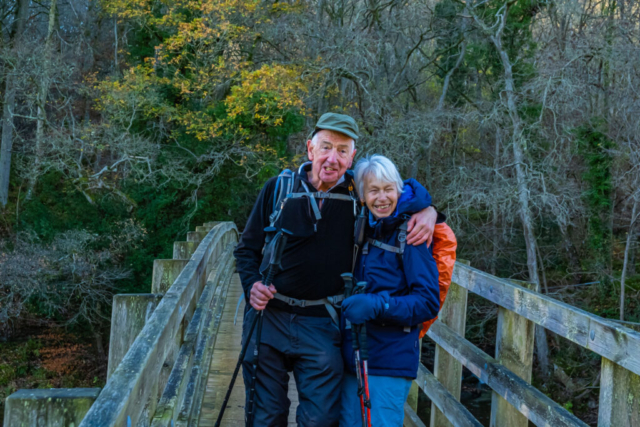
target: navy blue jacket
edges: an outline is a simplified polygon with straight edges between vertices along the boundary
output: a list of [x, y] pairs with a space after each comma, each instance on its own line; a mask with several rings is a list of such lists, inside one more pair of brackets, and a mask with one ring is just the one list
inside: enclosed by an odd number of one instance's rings
[[[416, 378], [419, 360], [419, 340], [420, 324], [436, 317], [440, 308], [439, 295], [438, 270], [430, 250], [425, 244], [414, 246], [407, 244], [402, 257], [398, 254], [369, 245], [368, 255], [360, 253], [355, 272], [356, 280], [367, 282], [366, 293], [375, 293], [384, 297], [387, 302], [383, 314], [373, 321], [367, 322], [368, 371], [371, 375]], [[395, 214], [377, 221], [370, 215], [367, 236], [393, 246], [398, 246], [397, 239], [398, 229], [408, 216], [428, 207], [431, 199], [426, 189], [414, 179], [405, 180], [403, 192], [400, 196]], [[345, 318], [340, 321], [343, 338], [342, 353], [348, 370], [355, 374], [354, 351], [352, 347], [351, 330], [345, 328]], [[411, 327], [410, 332], [405, 331], [406, 326]]]

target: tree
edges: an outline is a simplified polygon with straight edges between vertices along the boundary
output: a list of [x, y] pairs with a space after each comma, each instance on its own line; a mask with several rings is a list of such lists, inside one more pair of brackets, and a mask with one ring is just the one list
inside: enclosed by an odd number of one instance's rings
[[[6, 71], [2, 123], [2, 137], [0, 149], [0, 203], [3, 207], [7, 206], [9, 189], [9, 181], [11, 169], [11, 161], [13, 146], [13, 138], [14, 126], [13, 121], [15, 106], [15, 82], [17, 70], [9, 65]], [[15, 56], [19, 54], [28, 18], [30, 0], [18, 0], [16, 5], [14, 22], [12, 28], [9, 41], [13, 55]]]

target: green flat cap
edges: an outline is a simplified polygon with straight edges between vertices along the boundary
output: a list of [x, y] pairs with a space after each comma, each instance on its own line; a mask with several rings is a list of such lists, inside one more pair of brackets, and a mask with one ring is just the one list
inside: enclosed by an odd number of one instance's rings
[[319, 119], [314, 130], [310, 135], [310, 139], [320, 130], [330, 130], [342, 133], [352, 138], [356, 141], [358, 138], [359, 129], [357, 124], [353, 118], [347, 115], [334, 113], [324, 113]]

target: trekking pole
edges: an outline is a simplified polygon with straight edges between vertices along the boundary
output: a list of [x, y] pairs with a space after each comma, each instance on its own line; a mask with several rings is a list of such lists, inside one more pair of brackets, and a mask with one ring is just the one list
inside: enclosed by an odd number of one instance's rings
[[364, 397], [364, 387], [363, 376], [361, 370], [360, 348], [359, 343], [359, 325], [352, 325], [352, 343], [354, 351], [355, 365], [356, 375], [358, 386], [357, 390], [357, 394], [359, 397], [361, 410], [362, 422], [362, 427], [366, 427], [366, 411]]
[[[255, 400], [258, 364], [259, 358], [259, 349], [260, 345], [264, 314], [264, 309], [258, 314], [256, 338], [254, 349], [254, 356], [253, 369], [249, 394], [249, 398], [247, 408], [247, 413], [246, 426], [252, 427], [255, 414]], [[263, 279], [263, 284], [268, 287], [272, 284], [276, 271], [280, 266], [282, 255], [288, 236], [292, 234], [289, 230], [281, 229], [273, 238], [270, 244], [273, 245], [268, 269], [266, 274]], [[250, 340], [251, 336], [247, 338]]]
[[[352, 344], [354, 350], [355, 360], [356, 374], [358, 385], [357, 393], [359, 397], [360, 401], [362, 420], [362, 427], [366, 427], [366, 419], [364, 401], [364, 385], [361, 371], [359, 337], [359, 325], [351, 324]], [[345, 284], [345, 297], [348, 297], [354, 294], [353, 277], [352, 273], [343, 273], [341, 276]], [[349, 321], [345, 319], [345, 323]]]
[[363, 370], [364, 395], [363, 400], [363, 405], [366, 410], [367, 416], [367, 426], [371, 427], [371, 404], [369, 388], [368, 361], [368, 353], [366, 339], [366, 325], [362, 324], [359, 329], [360, 335], [360, 356], [362, 360]]
[[[366, 426], [371, 427], [371, 405], [369, 389], [368, 366], [368, 355], [366, 331], [366, 322], [358, 326], [359, 344], [359, 357], [362, 362], [362, 375], [364, 390], [362, 401], [363, 411], [363, 418], [366, 411]], [[363, 281], [364, 282], [358, 282], [353, 293], [364, 293], [367, 283]]]

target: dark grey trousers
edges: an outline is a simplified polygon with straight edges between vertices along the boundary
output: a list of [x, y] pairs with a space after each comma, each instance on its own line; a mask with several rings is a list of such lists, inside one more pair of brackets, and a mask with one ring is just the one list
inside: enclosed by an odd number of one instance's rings
[[[344, 367], [341, 354], [341, 335], [338, 327], [329, 317], [323, 318], [304, 316], [267, 308], [264, 315], [259, 355], [256, 389], [254, 427], [286, 427], [290, 404], [287, 396], [289, 379], [288, 372], [293, 372], [299, 396], [299, 404], [296, 415], [296, 422], [301, 427], [335, 427], [339, 426], [341, 385]], [[243, 376], [247, 393], [246, 400], [248, 406], [253, 367], [256, 327], [247, 350], [243, 363]], [[251, 323], [257, 314], [255, 310], [247, 310], [245, 314], [243, 328], [243, 342], [246, 341]]]

